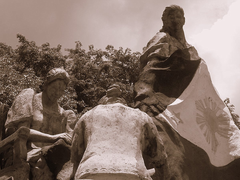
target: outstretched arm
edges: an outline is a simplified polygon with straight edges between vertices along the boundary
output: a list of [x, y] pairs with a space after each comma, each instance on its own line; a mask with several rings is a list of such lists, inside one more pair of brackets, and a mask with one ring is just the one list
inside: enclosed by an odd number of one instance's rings
[[60, 139], [63, 139], [66, 143], [71, 144], [71, 136], [67, 133], [62, 133], [54, 135], [51, 135], [44, 133], [41, 132], [33, 129], [30, 129], [30, 134], [28, 140], [32, 142], [38, 142], [49, 143], [53, 143]]

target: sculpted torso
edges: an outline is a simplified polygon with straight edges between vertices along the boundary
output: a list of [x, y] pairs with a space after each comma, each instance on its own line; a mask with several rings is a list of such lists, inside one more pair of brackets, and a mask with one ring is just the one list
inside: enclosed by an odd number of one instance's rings
[[33, 99], [33, 112], [32, 129], [34, 129], [51, 135], [60, 133], [65, 131], [65, 129], [63, 129], [62, 118], [63, 118], [62, 111], [62, 110], [59, 106], [56, 110], [44, 107], [43, 108], [42, 101], [42, 93], [38, 93], [40, 94], [36, 94]]
[[[145, 166], [143, 159], [142, 154], [148, 145], [147, 140], [148, 140], [154, 137], [151, 131], [151, 118], [139, 110], [130, 108], [119, 103], [107, 105], [100, 105], [85, 114], [77, 124], [74, 131], [72, 155], [72, 159], [77, 158], [77, 152], [79, 155], [85, 151], [76, 172], [75, 179], [84, 178], [89, 178], [90, 175], [97, 174], [120, 174], [129, 175], [130, 177], [151, 179], [151, 178]], [[84, 139], [80, 139], [82, 135]]]
[[[88, 143], [88, 151], [86, 151], [82, 160], [84, 162], [81, 166], [86, 172], [91, 169], [96, 172], [101, 172], [105, 169], [112, 172], [116, 171], [126, 173], [136, 173], [137, 169], [136, 164], [139, 163], [144, 165], [143, 162], [136, 162], [142, 159], [140, 149], [142, 149], [143, 144], [139, 141], [142, 140], [141, 136], [143, 132], [142, 126], [143, 128], [144, 121], [138, 120], [139, 116], [135, 116], [135, 118], [130, 120], [130, 117], [133, 117], [133, 114], [129, 114], [127, 108], [119, 106], [107, 106], [102, 112], [100, 107], [95, 109], [94, 113], [94, 117], [88, 120], [84, 121], [85, 127], [86, 140]], [[120, 114], [111, 113], [112, 111], [116, 112], [117, 110]], [[92, 169], [93, 165], [95, 167]]]

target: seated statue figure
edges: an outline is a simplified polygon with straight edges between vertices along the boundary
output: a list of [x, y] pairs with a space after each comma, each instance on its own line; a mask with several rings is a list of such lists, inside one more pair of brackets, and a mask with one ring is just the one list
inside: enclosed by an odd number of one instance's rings
[[44, 83], [43, 92], [39, 93], [35, 93], [34, 89], [25, 89], [17, 96], [12, 105], [8, 113], [7, 119], [5, 125], [6, 130], [6, 134], [10, 135], [22, 127], [26, 127], [30, 129], [29, 136], [27, 140], [27, 161], [30, 165], [32, 179], [41, 179], [48, 180], [54, 178], [48, 167], [44, 158], [43, 157], [42, 148], [52, 144], [60, 140], [67, 144], [71, 145], [72, 134], [76, 120], [76, 114], [71, 110], [65, 110], [58, 105], [58, 100], [63, 94], [69, 82], [69, 77], [68, 73], [64, 70], [60, 68], [55, 68], [50, 70]]
[[135, 85], [135, 90], [136, 96], [135, 100], [136, 104], [135, 106], [146, 112], [151, 116], [154, 116], [160, 113], [179, 96], [188, 85], [193, 77], [196, 70], [200, 62], [200, 58], [195, 48], [186, 42], [185, 35], [184, 36], [183, 26], [185, 22], [184, 12], [182, 8], [176, 5], [169, 6], [171, 7], [166, 7], [162, 15], [163, 27], [148, 43], [143, 52], [142, 56], [140, 58], [140, 67], [142, 70], [138, 81]]
[[99, 105], [87, 112], [80, 118], [75, 127], [73, 135], [71, 158], [73, 165], [72, 179], [83, 179], [106, 180], [114, 179], [115, 180], [135, 180], [146, 179], [150, 180], [155, 171], [153, 168], [148, 170], [147, 169], [144, 163], [143, 154], [153, 159], [154, 165], [153, 167], [161, 167], [165, 162], [166, 156], [162, 142], [162, 141], [152, 120], [147, 114], [138, 109], [134, 109], [127, 106], [124, 99], [120, 97], [121, 92], [118, 85], [112, 85], [107, 91], [107, 95], [102, 98]]

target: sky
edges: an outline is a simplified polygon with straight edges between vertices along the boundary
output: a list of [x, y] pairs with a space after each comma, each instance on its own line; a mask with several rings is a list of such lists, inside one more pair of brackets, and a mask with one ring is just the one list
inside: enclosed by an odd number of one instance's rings
[[237, 92], [240, 88], [240, 72], [238, 69], [240, 66], [240, 24], [238, 18], [240, 15], [240, 0], [147, 0], [53, 0], [0, 0], [0, 22], [1, 26], [0, 41], [15, 48], [19, 45], [18, 40], [16, 36], [18, 33], [24, 35], [28, 40], [33, 41], [39, 46], [46, 42], [50, 43], [51, 47], [55, 47], [61, 43], [63, 54], [65, 48], [75, 48], [75, 41], [80, 41], [84, 49], [88, 49], [88, 45], [93, 45], [97, 49], [104, 49], [109, 45], [113, 45], [117, 50], [119, 47], [130, 48], [133, 52], [137, 51], [142, 52], [142, 49], [147, 43], [159, 30], [162, 26], [161, 15], [166, 6], [174, 4], [181, 6], [184, 9], [186, 21], [184, 27], [185, 34], [187, 41], [197, 49], [200, 57], [206, 61], [214, 85], [222, 99], [229, 98], [231, 103], [235, 105], [235, 112], [240, 115], [240, 93]]

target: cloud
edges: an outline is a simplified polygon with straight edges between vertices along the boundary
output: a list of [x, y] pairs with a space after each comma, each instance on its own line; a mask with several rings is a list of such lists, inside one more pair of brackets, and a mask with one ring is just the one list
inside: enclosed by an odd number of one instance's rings
[[236, 109], [236, 113], [240, 114], [240, 94], [238, 91], [240, 87], [240, 73], [239, 69], [240, 65], [240, 34], [239, 36], [240, 28], [240, 23], [238, 23], [238, 17], [240, 17], [240, 0], [238, 0], [231, 4], [228, 12], [222, 19], [218, 19], [212, 26], [210, 29], [205, 29], [200, 33], [194, 36], [190, 37], [191, 44], [192, 44], [196, 47], [198, 51], [200, 56], [205, 60], [208, 65], [209, 70], [212, 78], [213, 83], [220, 95], [221, 99], [230, 98], [231, 103], [235, 105]]

